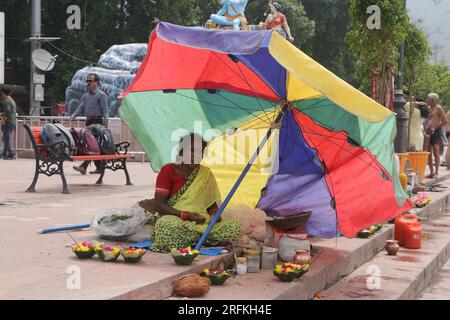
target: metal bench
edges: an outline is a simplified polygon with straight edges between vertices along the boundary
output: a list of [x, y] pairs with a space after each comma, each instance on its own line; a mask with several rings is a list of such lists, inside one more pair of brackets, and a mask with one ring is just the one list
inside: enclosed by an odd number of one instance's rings
[[126, 165], [126, 161], [135, 157], [127, 152], [130, 146], [130, 142], [122, 142], [116, 145], [116, 154], [112, 155], [94, 155], [72, 156], [67, 154], [65, 150], [68, 145], [64, 142], [60, 142], [50, 145], [38, 144], [31, 128], [28, 124], [23, 124], [31, 141], [34, 150], [36, 163], [34, 179], [27, 191], [28, 192], [36, 192], [35, 187], [40, 174], [50, 177], [54, 175], [60, 175], [62, 180], [63, 188], [63, 193], [70, 194], [65, 176], [63, 167], [64, 161], [69, 161], [73, 162], [78, 161], [101, 161], [101, 174], [96, 184], [99, 185], [103, 184], [103, 179], [106, 169], [113, 171], [123, 170], [126, 178], [126, 185], [132, 185]]

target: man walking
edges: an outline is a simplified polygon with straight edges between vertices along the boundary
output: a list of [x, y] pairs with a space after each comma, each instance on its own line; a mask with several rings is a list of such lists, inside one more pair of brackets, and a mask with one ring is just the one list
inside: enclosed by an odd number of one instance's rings
[[1, 128], [3, 136], [2, 138], [3, 146], [4, 146], [2, 155], [0, 159], [5, 160], [15, 160], [15, 155], [10, 142], [10, 138], [12, 134], [16, 128], [16, 105], [15, 101], [11, 97], [11, 91], [3, 87], [0, 91], [0, 102], [2, 105], [3, 118]]
[[[430, 108], [430, 115], [426, 120], [424, 124], [425, 137], [425, 141], [424, 146], [426, 145], [427, 147], [426, 151], [430, 152], [429, 161], [430, 174], [426, 178], [431, 178], [438, 177], [438, 173], [440, 165], [440, 147], [443, 146], [444, 140], [444, 134], [443, 129], [447, 124], [447, 120], [445, 112], [443, 108], [438, 104], [439, 98], [438, 94], [434, 93], [430, 93], [427, 98], [427, 103]], [[433, 155], [434, 159], [435, 169], [433, 167]]]
[[[82, 96], [80, 104], [71, 117], [72, 120], [81, 115], [86, 116], [86, 126], [93, 124], [100, 124], [108, 127], [109, 117], [109, 110], [107, 96], [104, 92], [99, 89], [100, 83], [100, 77], [96, 74], [89, 74], [86, 81], [89, 91]], [[90, 162], [91, 161], [86, 161], [79, 166], [74, 166], [73, 169], [85, 175]], [[101, 174], [101, 161], [95, 161], [96, 170], [89, 173], [92, 174]]]

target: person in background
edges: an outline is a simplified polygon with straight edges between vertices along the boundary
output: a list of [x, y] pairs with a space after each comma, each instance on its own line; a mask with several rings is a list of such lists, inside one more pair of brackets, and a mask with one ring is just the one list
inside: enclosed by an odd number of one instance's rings
[[419, 100], [415, 101], [414, 100], [415, 97], [411, 97], [407, 90], [405, 93], [405, 100], [408, 102], [405, 106], [405, 110], [408, 114], [410, 118], [409, 144], [409, 151], [419, 152], [423, 150], [424, 139], [423, 130], [423, 124], [428, 115], [426, 112], [428, 109], [425, 102]]
[[447, 170], [450, 170], [450, 148], [449, 144], [450, 132], [450, 111], [448, 111], [446, 115], [447, 120], [446, 129], [447, 147], [446, 156], [445, 154], [446, 164]]
[[[427, 98], [427, 103], [430, 108], [430, 115], [426, 120], [424, 124], [425, 137], [424, 150], [430, 152], [429, 163], [430, 173], [426, 178], [433, 178], [438, 176], [438, 172], [440, 165], [440, 148], [444, 143], [444, 139], [443, 126], [446, 126], [448, 122], [443, 108], [438, 104], [439, 96], [435, 93], [430, 93]], [[435, 169], [433, 167], [433, 155], [434, 159]]]
[[2, 141], [4, 146], [2, 155], [0, 159], [5, 160], [15, 160], [15, 154], [11, 146], [10, 139], [12, 134], [16, 128], [16, 105], [15, 101], [11, 97], [11, 90], [3, 87], [0, 91], [0, 101], [2, 105], [2, 113], [3, 113], [1, 129], [3, 134]]
[[[104, 92], [99, 89], [100, 83], [100, 77], [96, 74], [89, 74], [86, 83], [89, 91], [82, 96], [80, 104], [71, 117], [71, 121], [75, 120], [78, 116], [82, 115], [86, 116], [86, 126], [94, 124], [100, 124], [107, 127], [109, 120], [109, 110], [107, 96]], [[86, 161], [79, 166], [74, 166], [73, 169], [85, 175], [88, 167], [91, 161]], [[101, 174], [101, 161], [95, 161], [96, 170], [89, 173], [92, 174]]]

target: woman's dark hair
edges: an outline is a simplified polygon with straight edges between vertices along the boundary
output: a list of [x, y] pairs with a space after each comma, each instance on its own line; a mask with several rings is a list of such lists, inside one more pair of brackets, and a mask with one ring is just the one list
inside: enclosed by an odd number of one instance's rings
[[180, 143], [179, 144], [183, 143], [186, 139], [189, 139], [191, 143], [192, 147], [194, 145], [195, 141], [202, 141], [202, 147], [205, 148], [208, 144], [202, 136], [197, 133], [191, 133], [187, 135], [180, 139]]
[[1, 88], [0, 91], [2, 93], [9, 96], [10, 94], [11, 96], [11, 90], [6, 88]]
[[179, 142], [180, 147], [182, 147], [182, 144], [188, 142], [190, 143], [190, 146], [194, 146], [196, 141], [201, 141], [202, 143], [202, 148], [206, 148], [207, 144], [207, 143], [203, 138], [201, 135], [195, 133], [191, 133], [181, 138]]
[[426, 106], [420, 106], [420, 114], [422, 118], [428, 118], [430, 114], [430, 111], [428, 107]]
[[277, 2], [273, 2], [272, 5], [278, 10], [276, 11], [280, 11], [282, 8], [281, 4], [280, 4]]

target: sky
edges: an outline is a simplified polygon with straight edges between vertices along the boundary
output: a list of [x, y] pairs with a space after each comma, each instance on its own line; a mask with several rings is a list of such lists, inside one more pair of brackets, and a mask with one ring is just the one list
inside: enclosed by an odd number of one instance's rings
[[431, 59], [432, 62], [441, 62], [444, 58], [450, 67], [450, 0], [407, 0], [407, 7], [409, 14], [413, 21], [421, 25], [428, 36], [433, 52]]

